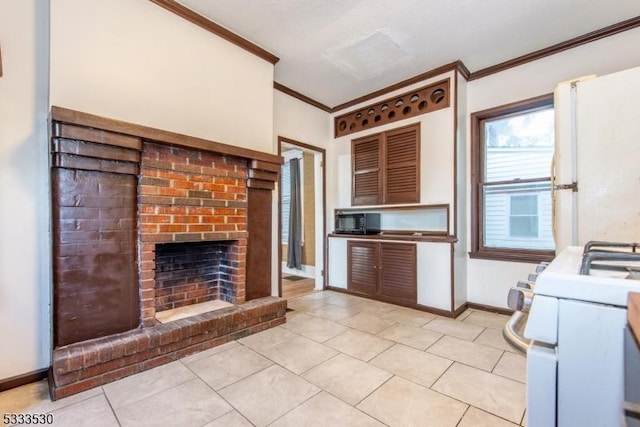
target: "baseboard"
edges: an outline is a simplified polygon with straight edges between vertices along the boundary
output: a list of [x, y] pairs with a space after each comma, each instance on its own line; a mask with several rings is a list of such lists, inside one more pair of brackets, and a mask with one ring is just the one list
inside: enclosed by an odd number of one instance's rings
[[39, 381], [48, 377], [49, 368], [44, 368], [39, 370], [8, 378], [0, 380], [0, 392], [15, 388], [24, 385]]
[[398, 301], [385, 298], [373, 295], [368, 295], [354, 292], [347, 289], [331, 286], [329, 285], [324, 289], [339, 292], [355, 296], [392, 304], [434, 314], [445, 317], [454, 318], [458, 316], [462, 311], [458, 312], [460, 308], [454, 312], [415, 303]]
[[467, 304], [468, 309], [469, 308], [484, 311], [501, 314], [507, 315], [511, 316], [514, 312], [513, 310], [487, 305], [469, 302]]

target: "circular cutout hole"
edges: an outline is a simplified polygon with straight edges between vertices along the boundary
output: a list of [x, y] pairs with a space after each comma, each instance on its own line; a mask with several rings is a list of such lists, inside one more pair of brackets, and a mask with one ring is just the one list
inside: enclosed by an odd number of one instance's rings
[[383, 111], [383, 112], [387, 110], [388, 109], [389, 109], [388, 103], [387, 105], [386, 103], [381, 106], [381, 111]]
[[374, 108], [370, 108], [367, 113], [368, 115], [372, 115], [376, 113], [375, 112]]
[[346, 121], [343, 120], [342, 122], [341, 120], [338, 127], [340, 131], [344, 131], [345, 130], [347, 126]]
[[391, 119], [395, 117], [395, 111], [390, 111], [388, 115], [388, 118]]
[[395, 106], [398, 107], [399, 107], [404, 104], [404, 101], [402, 99], [398, 99], [395, 103]]
[[443, 89], [439, 89], [435, 90], [431, 93], [430, 98], [433, 103], [437, 104], [443, 101], [445, 97], [445, 93]]
[[410, 102], [416, 102], [419, 98], [418, 94], [413, 94], [410, 98]]
[[374, 119], [374, 122], [379, 122], [381, 120], [381, 116], [380, 115], [376, 115]]
[[368, 125], [368, 120], [366, 119], [365, 118], [362, 122], [362, 126], [364, 126]]
[[411, 107], [407, 106], [402, 110], [403, 115], [406, 115], [410, 113], [411, 111]]
[[362, 118], [362, 113], [360, 112], [358, 112], [355, 116], [356, 119], [358, 119]]
[[427, 102], [423, 100], [423, 101], [420, 102], [418, 106], [419, 110], [422, 110], [426, 108], [428, 104], [427, 103]]

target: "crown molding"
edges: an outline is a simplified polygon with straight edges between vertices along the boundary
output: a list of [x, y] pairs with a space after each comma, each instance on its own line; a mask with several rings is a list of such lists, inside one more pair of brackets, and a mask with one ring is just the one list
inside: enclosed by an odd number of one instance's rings
[[330, 113], [334, 111], [329, 107], [302, 94], [279, 83], [274, 81], [274, 89], [279, 90], [279, 91], [291, 96], [313, 106]]
[[174, 0], [148, 0], [155, 4], [214, 34], [265, 60], [275, 65], [279, 60], [279, 58], [266, 50], [251, 42], [245, 39], [216, 23], [186, 7]]
[[472, 72], [468, 80], [474, 80], [518, 66], [567, 50], [623, 32], [640, 26], [640, 15], [636, 17], [602, 28], [562, 42], [530, 53], [501, 63]]

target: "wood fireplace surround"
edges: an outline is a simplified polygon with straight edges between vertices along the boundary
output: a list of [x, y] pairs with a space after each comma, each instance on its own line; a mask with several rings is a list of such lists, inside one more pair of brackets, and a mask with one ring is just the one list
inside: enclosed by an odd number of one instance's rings
[[[52, 399], [66, 396], [284, 322], [287, 301], [271, 296], [271, 195], [281, 164], [279, 156], [168, 132], [52, 106], [51, 159], [53, 261], [53, 317], [54, 345], [51, 371], [49, 376]], [[228, 308], [163, 324], [154, 319], [157, 311], [206, 301], [220, 298], [236, 305]]]

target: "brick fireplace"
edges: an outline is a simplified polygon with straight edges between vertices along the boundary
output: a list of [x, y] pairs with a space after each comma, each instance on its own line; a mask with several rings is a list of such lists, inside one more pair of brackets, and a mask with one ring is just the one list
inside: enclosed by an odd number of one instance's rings
[[[142, 145], [141, 167], [138, 191], [139, 230], [141, 317], [145, 327], [155, 324], [155, 312], [216, 299], [221, 299], [238, 305], [245, 301], [247, 226], [247, 161], [215, 153], [170, 146], [145, 141]], [[190, 268], [182, 268], [192, 260], [196, 264]], [[202, 268], [212, 270], [200, 275]]]
[[[49, 380], [52, 399], [61, 398], [285, 322], [286, 300], [271, 296], [271, 197], [282, 159], [276, 156], [52, 106], [51, 169], [52, 183], [53, 287], [53, 314], [54, 346]], [[156, 313], [217, 299], [232, 303], [230, 307], [164, 323], [156, 321]]]

